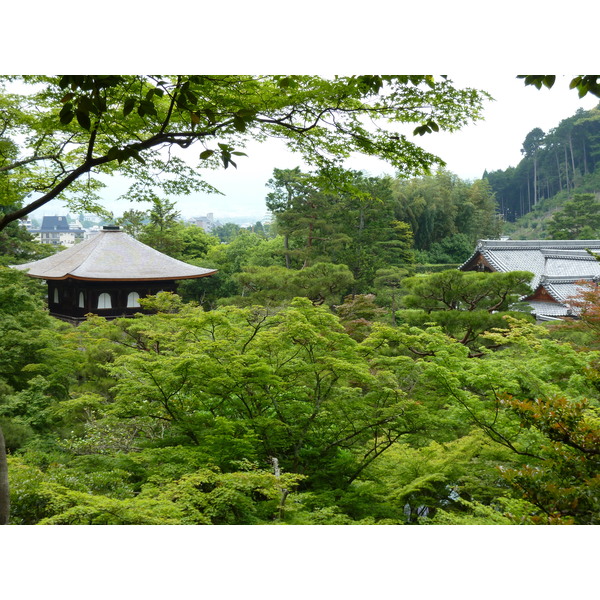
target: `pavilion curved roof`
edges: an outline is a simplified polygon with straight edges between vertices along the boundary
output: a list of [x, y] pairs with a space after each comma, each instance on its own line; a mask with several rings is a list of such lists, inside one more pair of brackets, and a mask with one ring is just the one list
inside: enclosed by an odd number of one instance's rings
[[105, 229], [84, 241], [49, 257], [36, 261], [14, 266], [15, 269], [27, 271], [29, 276], [49, 280], [58, 280], [70, 278], [84, 280], [111, 281], [123, 281], [170, 280], [196, 278], [212, 275], [217, 270], [198, 267], [170, 257], [136, 240], [124, 232], [115, 227]]

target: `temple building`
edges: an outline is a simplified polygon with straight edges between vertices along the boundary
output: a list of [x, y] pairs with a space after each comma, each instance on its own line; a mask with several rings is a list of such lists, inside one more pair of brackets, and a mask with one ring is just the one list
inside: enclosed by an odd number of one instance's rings
[[106, 226], [98, 234], [63, 251], [41, 260], [14, 266], [15, 269], [26, 271], [29, 276], [46, 280], [48, 285], [48, 306], [51, 315], [66, 321], [77, 323], [85, 320], [85, 314], [92, 313], [109, 318], [129, 316], [142, 311], [138, 299], [164, 291], [176, 292], [176, 280], [205, 277], [215, 274], [216, 270], [197, 267], [165, 255], [136, 240], [115, 226]]
[[586, 251], [600, 254], [600, 240], [503, 240], [479, 240], [473, 255], [459, 268], [464, 271], [504, 272], [515, 271], [529, 271], [534, 275], [530, 285], [534, 293], [522, 299], [531, 306], [532, 313], [538, 321], [545, 321], [572, 317], [576, 317], [576, 311], [569, 304], [569, 300], [581, 292], [583, 282], [599, 283], [600, 279], [600, 262]]

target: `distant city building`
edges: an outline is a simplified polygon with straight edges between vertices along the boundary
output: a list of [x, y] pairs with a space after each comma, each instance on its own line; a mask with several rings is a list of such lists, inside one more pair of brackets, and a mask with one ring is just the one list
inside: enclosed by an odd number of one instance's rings
[[83, 213], [79, 216], [85, 221], [87, 221], [99, 224], [105, 219], [93, 213]]
[[204, 231], [208, 233], [212, 230], [215, 225], [214, 217], [214, 213], [207, 213], [207, 215], [205, 216], [196, 217], [190, 220], [190, 223], [196, 226], [201, 227]]
[[44, 216], [41, 228], [37, 229], [29, 229], [30, 233], [42, 244], [61, 245], [69, 247], [83, 240], [85, 232], [81, 227], [71, 227], [66, 216]]
[[84, 239], [86, 240], [100, 232], [102, 230], [102, 226], [95, 225], [94, 226], [86, 228], [85, 227]]

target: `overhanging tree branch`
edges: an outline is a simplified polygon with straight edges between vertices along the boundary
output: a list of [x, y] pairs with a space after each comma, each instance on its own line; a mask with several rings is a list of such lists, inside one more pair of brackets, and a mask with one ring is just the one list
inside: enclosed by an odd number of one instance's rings
[[10, 171], [34, 162], [48, 160], [57, 160], [59, 157], [59, 155], [53, 154], [54, 155], [35, 156], [15, 162], [11, 164], [0, 167], [0, 172], [8, 172]]
[[[479, 117], [485, 93], [463, 90], [452, 87], [446, 79], [436, 83], [432, 76], [356, 76], [327, 79], [311, 76], [109, 76], [72, 76], [28, 78], [24, 81], [39, 86], [30, 93], [6, 94], [11, 110], [2, 116], [3, 134], [13, 146], [28, 148], [29, 156], [0, 167], [0, 174], [16, 175], [26, 198], [36, 191], [44, 195], [1, 218], [0, 230], [57, 197], [83, 175], [102, 165], [113, 163], [116, 171], [124, 161], [133, 158], [145, 164], [139, 152], [164, 145], [188, 148], [197, 140], [215, 139], [220, 149], [205, 149], [200, 156], [201, 161], [220, 154], [224, 166], [235, 164], [230, 158], [237, 153], [232, 144], [251, 136], [262, 140], [267, 137], [282, 138], [293, 142], [293, 147], [318, 165], [330, 164], [354, 151], [382, 157], [409, 174], [417, 174], [436, 158], [377, 124], [374, 131], [365, 129], [361, 116], [422, 124], [428, 121], [422, 107], [433, 106], [441, 128], [455, 128]], [[186, 177], [200, 186], [202, 179], [190, 170]], [[151, 181], [154, 162], [141, 167]], [[44, 160], [56, 161], [57, 165], [44, 166]], [[169, 172], [181, 176], [176, 166]]]

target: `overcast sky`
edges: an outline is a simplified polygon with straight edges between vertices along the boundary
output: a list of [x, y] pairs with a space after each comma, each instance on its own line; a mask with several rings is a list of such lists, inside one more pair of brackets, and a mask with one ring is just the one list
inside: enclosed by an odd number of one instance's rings
[[[485, 77], [464, 75], [454, 77], [449, 75], [460, 87], [473, 87], [487, 91], [496, 100], [485, 103], [484, 118], [456, 133], [435, 133], [416, 138], [417, 142], [446, 161], [449, 170], [462, 178], [471, 180], [480, 178], [486, 169], [490, 171], [516, 166], [521, 159], [521, 147], [526, 135], [536, 126], [546, 131], [557, 126], [561, 120], [573, 115], [579, 107], [590, 109], [598, 104], [598, 98], [589, 95], [580, 100], [576, 91], [567, 89], [571, 77], [558, 77], [554, 88], [538, 90], [511, 76], [502, 75]], [[241, 156], [237, 169], [207, 173], [207, 178], [227, 196], [208, 196], [183, 199], [178, 203], [182, 212], [244, 213], [261, 214], [264, 210], [264, 198], [268, 190], [265, 185], [275, 168], [291, 168], [300, 164], [300, 157], [287, 152], [284, 146], [269, 142], [259, 145], [249, 146], [247, 158]], [[395, 172], [388, 164], [369, 157], [359, 157], [348, 163], [352, 168], [366, 171], [373, 175]]]

